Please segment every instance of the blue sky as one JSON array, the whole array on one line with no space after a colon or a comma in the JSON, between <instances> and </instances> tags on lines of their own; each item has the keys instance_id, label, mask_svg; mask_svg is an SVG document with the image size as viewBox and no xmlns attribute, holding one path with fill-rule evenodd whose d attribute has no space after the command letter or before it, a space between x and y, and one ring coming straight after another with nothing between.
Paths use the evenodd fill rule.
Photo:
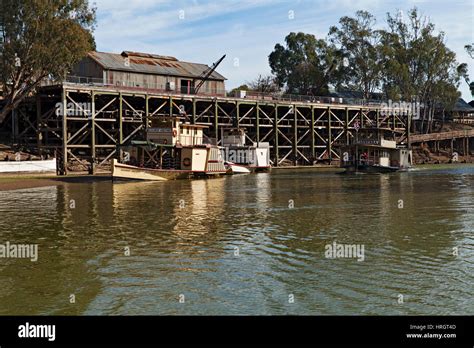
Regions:
<instances>
[{"instance_id":1,"label":"blue sky","mask_svg":"<svg viewBox=\"0 0 474 348\"><path fill-rule=\"evenodd\" d=\"M446 43L450 49L456 52L458 61L468 63L474 80L474 62L463 49L464 45L474 42L474 1L470 0L433 1L415 0L296 0L292 1L266 0L244 0L240 1L220 0L209 1L197 0L95 0L98 13L98 19L95 34L98 51L117 52L128 50L174 56L181 60L211 64L226 53L226 57L217 70L229 79L225 86L230 89L253 79L260 74L269 74L268 57L276 43L282 43L286 35L292 31L301 31L314 34L319 38L326 37L329 27L337 23L339 18L346 15L352 15L359 9L367 10L377 17L377 26L381 27L385 25L386 12L406 11L415 6L435 23L438 30L446 32ZM468 101L472 99L467 85L463 82L460 87L463 97Z\"/></svg>"}]
</instances>

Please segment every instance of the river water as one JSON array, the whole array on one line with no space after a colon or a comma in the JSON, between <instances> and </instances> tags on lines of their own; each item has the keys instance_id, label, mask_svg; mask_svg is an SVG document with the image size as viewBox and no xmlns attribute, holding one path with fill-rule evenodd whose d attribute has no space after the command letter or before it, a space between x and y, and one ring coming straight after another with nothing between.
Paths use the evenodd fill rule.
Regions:
<instances>
[{"instance_id":1,"label":"river water","mask_svg":"<svg viewBox=\"0 0 474 348\"><path fill-rule=\"evenodd\" d=\"M313 315L474 314L474 166L460 166L441 170L419 170L407 173L348 176L310 171L283 171L278 173L236 176L210 180L122 183L102 181L0 192L0 243L38 244L38 260L0 257L0 314L171 315L245 315L308 314ZM334 245L358 245L363 254L328 259L326 251Z\"/></svg>"}]
</instances>

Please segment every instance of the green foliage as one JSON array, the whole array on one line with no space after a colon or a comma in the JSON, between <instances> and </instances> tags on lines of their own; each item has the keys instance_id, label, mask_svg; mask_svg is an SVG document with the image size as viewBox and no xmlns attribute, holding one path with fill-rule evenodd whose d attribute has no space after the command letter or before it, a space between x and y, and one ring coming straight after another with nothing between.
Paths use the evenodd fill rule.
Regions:
<instances>
[{"instance_id":1,"label":"green foliage","mask_svg":"<svg viewBox=\"0 0 474 348\"><path fill-rule=\"evenodd\" d=\"M230 95L234 95L237 91L244 90L242 91L247 91L249 90L249 86L248 88L247 84L242 84L244 85L241 85L233 89L229 92Z\"/></svg>"},{"instance_id":2,"label":"green foliage","mask_svg":"<svg viewBox=\"0 0 474 348\"><path fill-rule=\"evenodd\" d=\"M248 90L263 93L271 93L279 91L279 87L275 80L275 77L270 75L262 76L264 75L259 75L256 79L248 83Z\"/></svg>"},{"instance_id":3,"label":"green foliage","mask_svg":"<svg viewBox=\"0 0 474 348\"><path fill-rule=\"evenodd\" d=\"M327 40L316 39L314 35L302 33L291 33L285 38L286 46L277 44L269 57L269 63L279 85L286 88L288 93L325 95L330 87L361 92L368 100L373 92L382 92L386 99L391 99L395 101L419 102L423 110L423 119L431 120L436 110L449 110L454 106L460 94L457 90L461 76L469 82L466 65L457 65L455 53L445 45L443 32L437 33L433 23L413 8L404 17L400 11L395 14L388 13L386 29L375 31L376 18L366 11L357 11L354 17L342 16L337 26L330 27ZM470 55L474 55L473 45L467 45L466 49Z\"/></svg>"},{"instance_id":4,"label":"green foliage","mask_svg":"<svg viewBox=\"0 0 474 348\"><path fill-rule=\"evenodd\" d=\"M368 99L373 92L379 87L381 78L382 68L379 62L379 33L373 29L376 22L375 17L366 11L357 11L355 18L344 16L339 21L340 27L332 26L329 30L329 39L331 43L337 46L347 63L341 67L343 74L341 74L341 81L335 81L345 89L362 91L365 98Z\"/></svg>"},{"instance_id":5,"label":"green foliage","mask_svg":"<svg viewBox=\"0 0 474 348\"><path fill-rule=\"evenodd\" d=\"M383 82L384 90L388 98L396 100L401 99L408 101L416 100L428 105L434 104L441 95L450 100L442 100L443 104L453 106L459 96L455 91L459 85L459 72L456 65L456 55L444 43L444 32L435 34L435 26L427 19L421 16L416 8L408 12L406 22L400 14L395 15L387 14L388 29L380 31L381 41L382 63L384 67ZM439 93L440 88L449 89L450 93L445 92Z\"/></svg>"},{"instance_id":6,"label":"green foliage","mask_svg":"<svg viewBox=\"0 0 474 348\"><path fill-rule=\"evenodd\" d=\"M62 79L76 63L95 47L92 33L95 20L95 9L89 7L87 0L30 0L26 1L10 0L2 0L0 4L0 24L3 44L1 48L0 65L0 81L6 104L0 115L0 121L27 96L35 89L44 78Z\"/></svg>"},{"instance_id":7,"label":"green foliage","mask_svg":"<svg viewBox=\"0 0 474 348\"><path fill-rule=\"evenodd\" d=\"M465 80L468 84L470 88L472 96L474 97L474 81L470 83L469 77L467 71L467 64L463 62L458 69L459 71L460 69L460 74ZM466 51L472 59L474 59L474 42L473 44L468 45L464 46Z\"/></svg>"},{"instance_id":8,"label":"green foliage","mask_svg":"<svg viewBox=\"0 0 474 348\"><path fill-rule=\"evenodd\" d=\"M466 44L465 48L467 52L473 60L474 58L474 42L473 44L467 45Z\"/></svg>"},{"instance_id":9,"label":"green foliage","mask_svg":"<svg viewBox=\"0 0 474 348\"><path fill-rule=\"evenodd\" d=\"M269 56L269 62L272 72L276 77L277 84L281 87L285 86L287 93L296 94L325 95L328 91L330 79L337 73L337 52L322 39L317 39L314 35L298 32L300 33L291 33L285 38L286 46L276 44L274 50Z\"/></svg>"}]
</instances>

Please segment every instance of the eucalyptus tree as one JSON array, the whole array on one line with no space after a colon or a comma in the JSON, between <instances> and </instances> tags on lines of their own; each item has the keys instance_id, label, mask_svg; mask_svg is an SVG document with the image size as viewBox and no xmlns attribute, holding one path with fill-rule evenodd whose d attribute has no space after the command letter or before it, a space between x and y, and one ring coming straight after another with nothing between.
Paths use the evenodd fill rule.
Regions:
<instances>
[{"instance_id":1,"label":"eucalyptus tree","mask_svg":"<svg viewBox=\"0 0 474 348\"><path fill-rule=\"evenodd\" d=\"M381 79L382 69L380 64L379 49L379 45L380 37L379 33L375 28L376 20L374 16L366 11L357 11L355 17L343 16L339 21L339 26L334 26L330 27L328 37L330 42L338 48L341 53L346 64L342 67L343 73L341 76L340 86L346 89L359 91L363 92L364 98L369 99L371 94L379 88Z\"/></svg>"},{"instance_id":2,"label":"eucalyptus tree","mask_svg":"<svg viewBox=\"0 0 474 348\"><path fill-rule=\"evenodd\" d=\"M435 33L435 26L429 19L420 15L417 9L413 8L408 12L406 21L400 12L394 15L387 13L387 19L388 29L380 31L381 39L381 45L380 50L384 69L382 86L386 96L390 99L421 103L423 112L421 126L423 131L425 119L430 125L434 115L435 111L439 109L441 104L446 109L452 108L459 96L457 89L459 85L459 74L457 69L456 56L444 43L445 36L443 32Z\"/></svg>"},{"instance_id":3,"label":"eucalyptus tree","mask_svg":"<svg viewBox=\"0 0 474 348\"><path fill-rule=\"evenodd\" d=\"M468 67L466 63L462 63L458 68L459 75L463 77L470 88L472 96L474 97L474 81L470 81L469 75L468 72ZM466 44L465 49L469 56L473 59L474 59L474 42L473 44L467 45Z\"/></svg>"},{"instance_id":4,"label":"eucalyptus tree","mask_svg":"<svg viewBox=\"0 0 474 348\"><path fill-rule=\"evenodd\" d=\"M324 39L317 39L313 34L306 34L301 32L297 33L291 32L285 39L285 46L280 44L276 44L274 49L269 56L269 64L279 86L285 88L287 93L295 94L314 95L324 95L328 93L330 82L337 80L337 76L340 72L339 56L337 50L326 42Z\"/></svg>"},{"instance_id":5,"label":"eucalyptus tree","mask_svg":"<svg viewBox=\"0 0 474 348\"><path fill-rule=\"evenodd\" d=\"M474 58L474 43L470 44L469 44L465 46L465 48L467 52L473 60Z\"/></svg>"},{"instance_id":6,"label":"eucalyptus tree","mask_svg":"<svg viewBox=\"0 0 474 348\"><path fill-rule=\"evenodd\" d=\"M87 0L30 0L26 1L10 0L1 0L0 5L0 19L2 42L0 54L0 87L3 91L4 106L0 113L0 123L22 100L33 92L45 78L62 79L72 67L76 63L95 47L94 40L92 34L95 22L95 8L90 7Z\"/></svg>"},{"instance_id":7,"label":"eucalyptus tree","mask_svg":"<svg viewBox=\"0 0 474 348\"><path fill-rule=\"evenodd\" d=\"M263 93L269 93L278 92L280 88L279 87L276 81L274 76L270 75L261 75L261 74L255 79L247 83L249 91L253 91Z\"/></svg>"}]
</instances>

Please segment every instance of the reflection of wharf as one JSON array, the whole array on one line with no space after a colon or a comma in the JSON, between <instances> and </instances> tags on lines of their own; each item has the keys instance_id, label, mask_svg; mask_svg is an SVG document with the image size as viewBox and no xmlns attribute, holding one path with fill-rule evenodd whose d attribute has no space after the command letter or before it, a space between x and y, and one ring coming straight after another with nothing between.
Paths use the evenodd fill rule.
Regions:
<instances>
[{"instance_id":1,"label":"reflection of wharf","mask_svg":"<svg viewBox=\"0 0 474 348\"><path fill-rule=\"evenodd\" d=\"M287 164L298 165L311 165L316 162L327 163L339 159L338 144L348 144L355 135L355 124L377 136L387 134L401 141L405 141L409 135L407 116L382 113L379 105L361 105L320 103L316 101L298 101L234 98L172 93L115 86L64 83L57 85L43 87L34 100L22 104L15 113L14 132L15 138L19 143L38 148L41 153L56 151L61 158L60 171L66 175L68 164L74 162L90 172L107 168L110 159L118 156L118 146L134 139L144 139L144 134L154 120L166 116L181 116L189 123L209 126L203 135L215 143L220 143L220 127L245 127L248 140L255 143L268 142L273 167ZM74 106L74 113L70 112L70 105ZM58 104L62 109L58 113Z\"/></svg>"}]
</instances>

